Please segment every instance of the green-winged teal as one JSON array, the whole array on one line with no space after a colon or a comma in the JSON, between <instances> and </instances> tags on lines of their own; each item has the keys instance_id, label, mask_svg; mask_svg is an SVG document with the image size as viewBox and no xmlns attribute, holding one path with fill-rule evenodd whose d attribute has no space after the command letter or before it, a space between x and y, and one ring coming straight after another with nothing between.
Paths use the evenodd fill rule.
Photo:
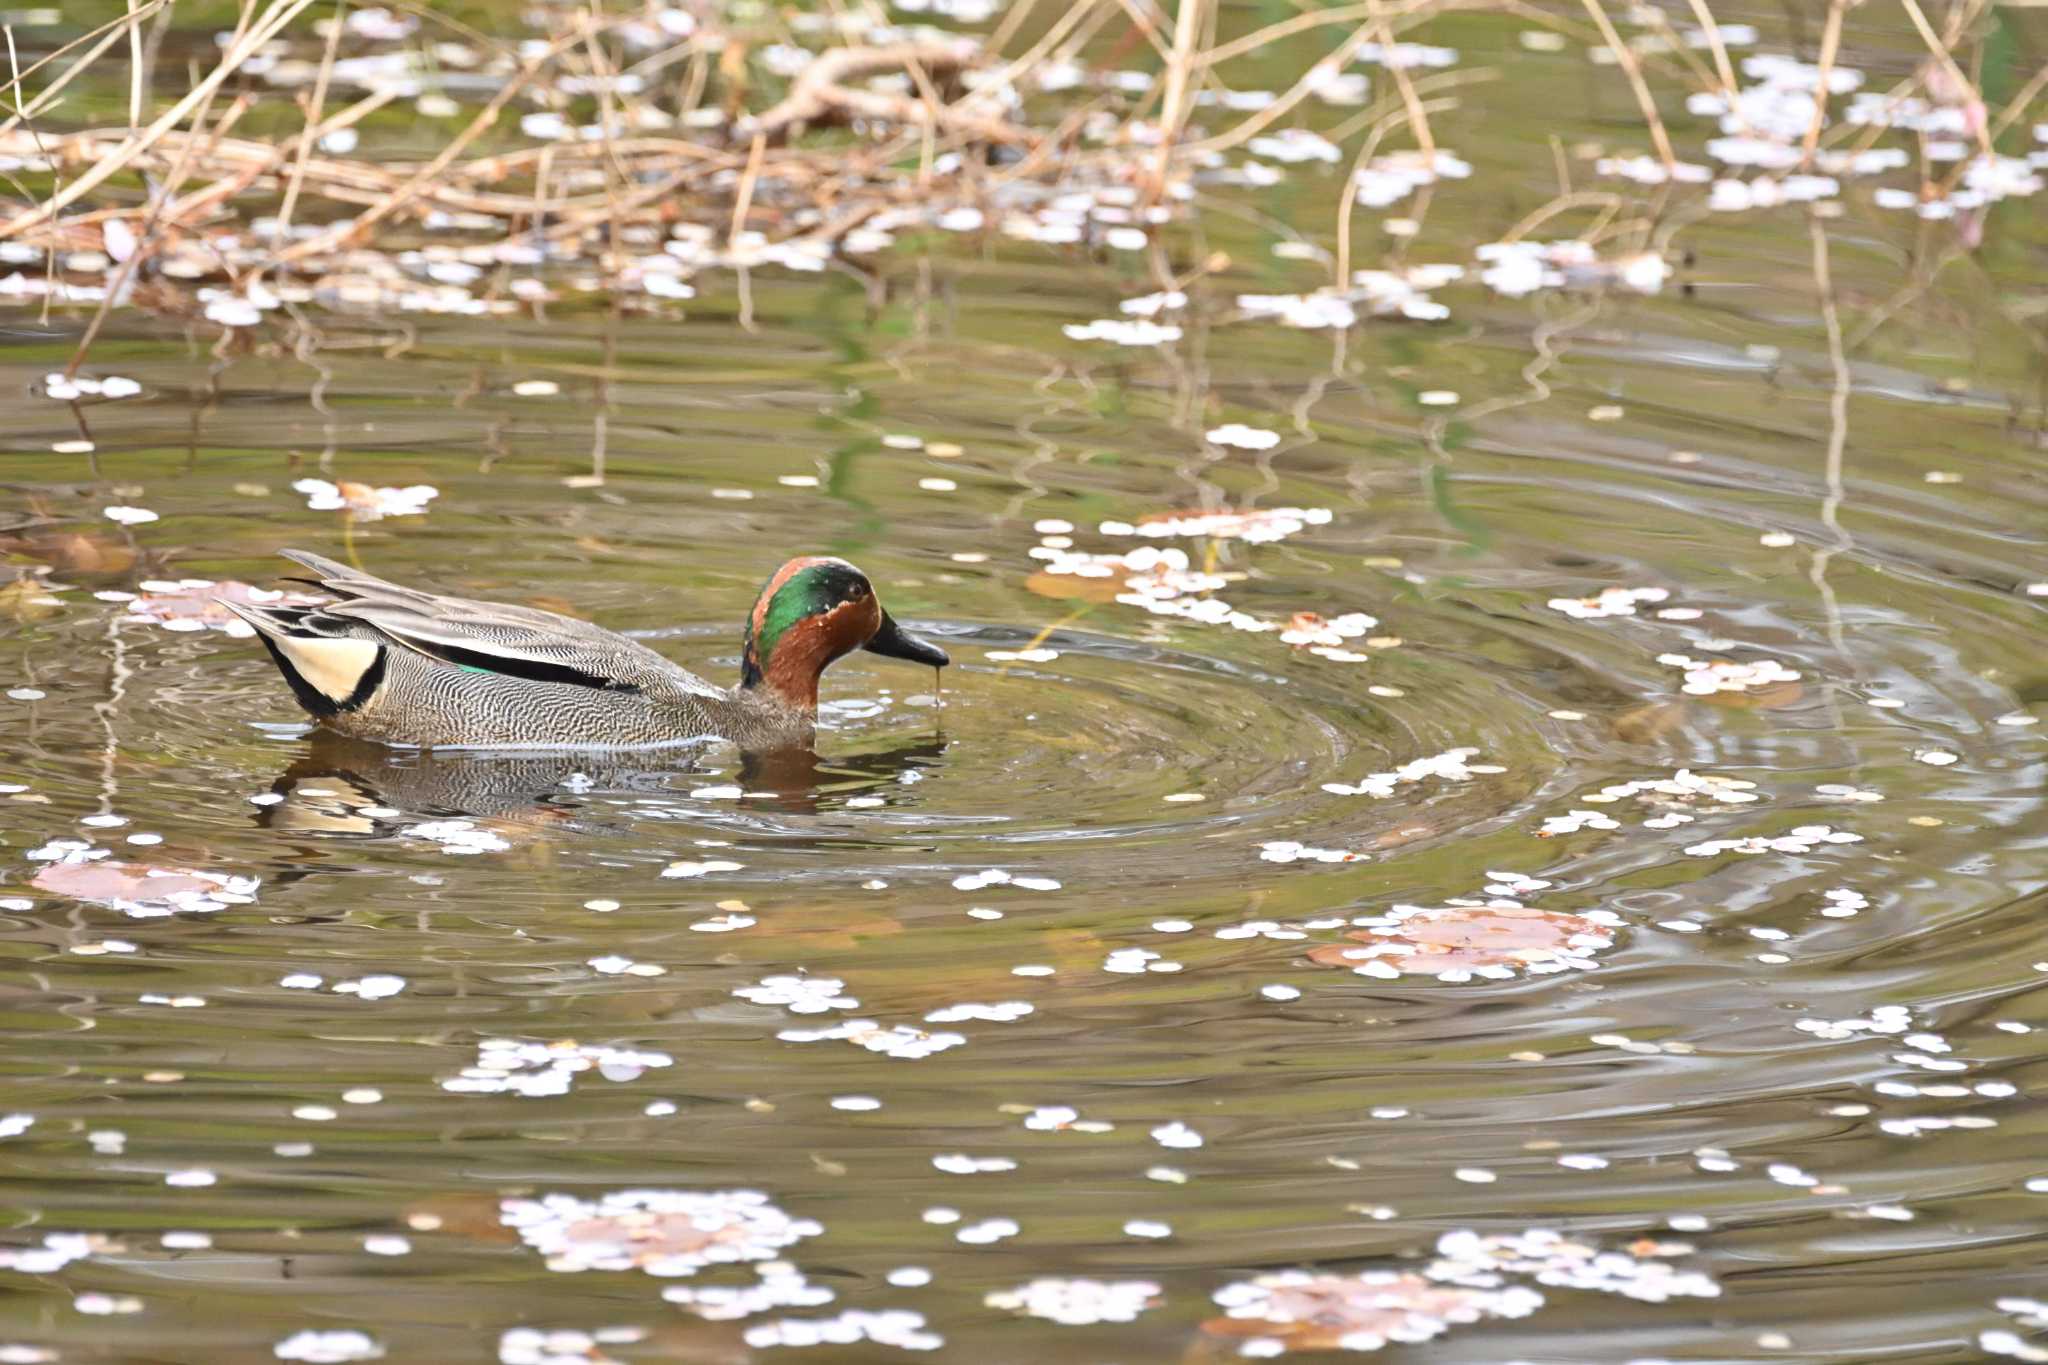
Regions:
<instances>
[{"instance_id":1,"label":"green-winged teal","mask_svg":"<svg viewBox=\"0 0 2048 1365\"><path fill-rule=\"evenodd\" d=\"M857 648L938 668L950 663L945 651L902 630L881 606L867 577L845 560L817 556L791 559L768 580L747 620L741 682L731 690L718 689L638 642L588 623L546 611L435 595L387 582L315 553L283 550L337 600L314 606L228 606L256 629L301 705L323 724L354 737L414 747L637 747L716 735L750 750L800 748L812 740L820 675L829 664Z\"/></svg>"}]
</instances>

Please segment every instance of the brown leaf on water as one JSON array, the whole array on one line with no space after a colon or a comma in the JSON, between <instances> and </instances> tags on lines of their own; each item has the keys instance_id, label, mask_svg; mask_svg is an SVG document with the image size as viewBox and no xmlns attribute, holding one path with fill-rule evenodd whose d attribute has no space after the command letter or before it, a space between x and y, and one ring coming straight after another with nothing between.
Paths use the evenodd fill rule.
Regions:
<instances>
[{"instance_id":1,"label":"brown leaf on water","mask_svg":"<svg viewBox=\"0 0 2048 1365\"><path fill-rule=\"evenodd\" d=\"M23 574L0 586L0 618L25 623L48 618L62 609L62 603L51 596L49 588L44 580L36 576Z\"/></svg>"},{"instance_id":2,"label":"brown leaf on water","mask_svg":"<svg viewBox=\"0 0 2048 1365\"><path fill-rule=\"evenodd\" d=\"M186 869L105 860L46 863L30 881L36 888L125 911L140 917L168 915L177 911L208 911L253 902L257 879Z\"/></svg>"},{"instance_id":3,"label":"brown leaf on water","mask_svg":"<svg viewBox=\"0 0 2048 1365\"><path fill-rule=\"evenodd\" d=\"M1786 681L1744 691L1723 691L1701 696L1701 700L1709 704L1730 709L1749 709L1760 710L1779 709L1793 705L1800 700L1803 694L1802 683L1795 681Z\"/></svg>"},{"instance_id":4,"label":"brown leaf on water","mask_svg":"<svg viewBox=\"0 0 2048 1365\"><path fill-rule=\"evenodd\" d=\"M1230 1314L1205 1320L1199 1327L1206 1335L1229 1338L1261 1337L1282 1340L1290 1351L1373 1350L1391 1341L1421 1341L1440 1334L1450 1326L1513 1313L1501 1292L1436 1284L1413 1272L1378 1271L1354 1275L1287 1273L1264 1275L1248 1283L1231 1286L1219 1299L1229 1299Z\"/></svg>"},{"instance_id":5,"label":"brown leaf on water","mask_svg":"<svg viewBox=\"0 0 2048 1365\"><path fill-rule=\"evenodd\" d=\"M755 909L759 925L748 932L750 936L767 936L800 940L805 951L851 950L867 939L901 934L904 928L897 920L877 913L855 910L842 903L821 904Z\"/></svg>"},{"instance_id":6,"label":"brown leaf on water","mask_svg":"<svg viewBox=\"0 0 2048 1365\"><path fill-rule=\"evenodd\" d=\"M1632 709L1614 718L1610 726L1616 738L1629 743L1650 743L1672 731L1682 723L1687 712L1687 704L1679 702L1656 702Z\"/></svg>"},{"instance_id":7,"label":"brown leaf on water","mask_svg":"<svg viewBox=\"0 0 2048 1365\"><path fill-rule=\"evenodd\" d=\"M1040 571L1028 576L1024 585L1027 591L1045 598L1108 603L1124 590L1123 576L1097 577L1068 574L1056 574Z\"/></svg>"},{"instance_id":8,"label":"brown leaf on water","mask_svg":"<svg viewBox=\"0 0 2048 1365\"><path fill-rule=\"evenodd\" d=\"M169 316L198 317L203 310L192 292L161 278L135 280L130 291L130 301L137 309Z\"/></svg>"},{"instance_id":9,"label":"brown leaf on water","mask_svg":"<svg viewBox=\"0 0 2048 1365\"><path fill-rule=\"evenodd\" d=\"M443 1232L472 1240L511 1245L521 1241L517 1230L501 1223L499 1195L485 1192L453 1192L428 1197L405 1207L405 1222L413 1230Z\"/></svg>"},{"instance_id":10,"label":"brown leaf on water","mask_svg":"<svg viewBox=\"0 0 2048 1365\"><path fill-rule=\"evenodd\" d=\"M134 546L92 532L42 528L6 537L0 546L52 567L66 575L114 575L126 573L135 567L138 556Z\"/></svg>"},{"instance_id":11,"label":"brown leaf on water","mask_svg":"<svg viewBox=\"0 0 2048 1365\"><path fill-rule=\"evenodd\" d=\"M1404 974L1427 974L1494 967L1518 967L1583 955L1612 944L1612 931L1584 915L1507 905L1454 906L1405 912L1390 927L1354 930L1345 936L1363 948L1334 943L1310 950L1307 957L1317 965L1354 968L1376 960Z\"/></svg>"}]
</instances>

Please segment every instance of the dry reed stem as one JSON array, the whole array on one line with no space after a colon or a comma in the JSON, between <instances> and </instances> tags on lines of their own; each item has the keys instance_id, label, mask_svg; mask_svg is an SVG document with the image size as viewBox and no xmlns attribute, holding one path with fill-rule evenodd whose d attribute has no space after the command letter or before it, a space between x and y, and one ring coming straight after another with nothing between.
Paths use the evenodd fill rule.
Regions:
<instances>
[{"instance_id":1,"label":"dry reed stem","mask_svg":"<svg viewBox=\"0 0 2048 1365\"><path fill-rule=\"evenodd\" d=\"M1952 81L1956 90L1975 90L1976 86L1962 71L1956 62L1947 44L1934 32L1917 0L1901 0L1902 5L1936 61ZM1988 157L1993 154L1987 127L1979 126L1978 137L1982 154Z\"/></svg>"},{"instance_id":2,"label":"dry reed stem","mask_svg":"<svg viewBox=\"0 0 2048 1365\"><path fill-rule=\"evenodd\" d=\"M1989 140L1994 144L2001 135L2016 122L2027 115L2033 102L2048 86L2048 64L2044 64L2008 104L1996 120L1991 122L1988 132Z\"/></svg>"},{"instance_id":3,"label":"dry reed stem","mask_svg":"<svg viewBox=\"0 0 2048 1365\"><path fill-rule=\"evenodd\" d=\"M1337 215L1337 247L1333 265L1334 287L1341 290L1349 285L1351 278L1351 217L1358 190L1358 175L1376 151L1385 134L1407 116L1406 111L1395 111L1374 125L1355 156L1341 192Z\"/></svg>"},{"instance_id":4,"label":"dry reed stem","mask_svg":"<svg viewBox=\"0 0 2048 1365\"><path fill-rule=\"evenodd\" d=\"M1627 77L1648 126L1653 144L1667 171L1674 169L1678 163L1653 97L1642 74L1641 66L1635 54L1619 36L1604 8L1603 0L1583 0L1583 4Z\"/></svg>"},{"instance_id":5,"label":"dry reed stem","mask_svg":"<svg viewBox=\"0 0 2048 1365\"><path fill-rule=\"evenodd\" d=\"M13 89L18 110L23 108L18 54L12 24L4 28L10 71L14 73ZM50 252L45 260L45 282L46 286L54 279L56 261L55 252ZM50 290L46 287L40 312L40 322L47 327L50 314ZM31 124L30 131L39 157L45 157L40 137ZM61 189L61 178L53 173L53 189Z\"/></svg>"},{"instance_id":6,"label":"dry reed stem","mask_svg":"<svg viewBox=\"0 0 2048 1365\"><path fill-rule=\"evenodd\" d=\"M1285 115L1313 93L1314 68L1265 108L1253 113L1232 129L1188 145L1187 150L1198 155L1226 150L1242 144ZM1378 26L1368 23L1356 28L1332 54L1316 65L1330 64L1340 66L1367 41Z\"/></svg>"},{"instance_id":7,"label":"dry reed stem","mask_svg":"<svg viewBox=\"0 0 2048 1365\"><path fill-rule=\"evenodd\" d=\"M1502 78L1499 68L1466 68L1439 71L1410 79L1418 96L1436 96L1445 91L1468 85L1493 82ZM1341 144L1357 133L1386 117L1391 108L1383 96L1373 104L1333 127L1325 135L1331 142ZM1439 101L1432 100L1425 106L1434 112L1439 109ZM1442 107L1456 107L1454 101L1447 102Z\"/></svg>"},{"instance_id":8,"label":"dry reed stem","mask_svg":"<svg viewBox=\"0 0 2048 1365\"><path fill-rule=\"evenodd\" d=\"M1731 60L1717 20L1704 0L1688 0L1692 11L1707 39L1730 113L1740 118L1736 111L1738 84Z\"/></svg>"},{"instance_id":9,"label":"dry reed stem","mask_svg":"<svg viewBox=\"0 0 2048 1365\"><path fill-rule=\"evenodd\" d=\"M144 54L141 28L137 16L136 0L126 0L131 72L129 96L129 124L131 133L139 128L143 98L144 72Z\"/></svg>"},{"instance_id":10,"label":"dry reed stem","mask_svg":"<svg viewBox=\"0 0 2048 1365\"><path fill-rule=\"evenodd\" d=\"M797 125L856 118L934 128L987 140L1013 143L1031 141L1031 132L1002 119L992 118L955 105L930 103L851 88L846 82L914 67L950 76L974 62L973 53L954 44L939 42L913 42L877 47L835 49L816 58L800 72L784 99L763 113L745 121L740 130L750 135L759 133L780 141Z\"/></svg>"},{"instance_id":11,"label":"dry reed stem","mask_svg":"<svg viewBox=\"0 0 2048 1365\"><path fill-rule=\"evenodd\" d=\"M277 215L279 240L287 239L295 207L303 185L306 165L315 144L312 131L320 122L344 24L344 0L337 0L322 58L308 106L291 177Z\"/></svg>"},{"instance_id":12,"label":"dry reed stem","mask_svg":"<svg viewBox=\"0 0 2048 1365\"><path fill-rule=\"evenodd\" d=\"M1146 11L1145 0L1117 0L1120 6L1130 20L1135 30L1143 36L1155 54L1164 62L1172 61L1172 50L1161 34L1161 26L1158 19Z\"/></svg>"},{"instance_id":13,"label":"dry reed stem","mask_svg":"<svg viewBox=\"0 0 2048 1365\"><path fill-rule=\"evenodd\" d=\"M533 56L498 89L487 104L447 146L411 178L352 221L337 224L314 237L283 248L274 261L282 265L327 251L348 237L372 225L415 199L460 152L495 123L506 104L552 60L584 38L580 31L555 40L547 48Z\"/></svg>"},{"instance_id":14,"label":"dry reed stem","mask_svg":"<svg viewBox=\"0 0 2048 1365\"><path fill-rule=\"evenodd\" d=\"M1134 157L1127 138L1080 152L1074 135L1110 98L1090 100L1050 130L1019 126L986 103L1046 60L1068 57L1121 14L1132 24L1118 50L1146 42L1168 57L1166 74L1141 103L1118 106L1128 131L1153 107L1165 132L1145 182L1156 196L1191 157L1235 149L1314 95L1317 73L1341 66L1370 38L1388 46L1387 76L1401 111L1379 107L1341 122L1340 142L1369 121L1376 126L1343 186L1338 226L1337 285L1344 288L1351 273L1357 174L1392 130L1407 122L1424 156L1436 151L1428 116L1456 104L1424 96L1483 74L1463 71L1415 77L1391 57L1399 30L1465 8L1513 14L1577 36L1589 31L1516 0L1374 0L1296 16L1225 44L1214 41L1217 7L1208 0L1178 0L1169 48L1154 0L1083 0L1060 13L1025 54L995 66L992 79L947 104L938 82L980 58L970 49L940 43L833 49L816 56L772 109L738 124L741 146L730 150L685 138L623 136L634 97L617 93L611 59L596 37L620 22L584 10L575 31L512 73L481 114L441 153L423 165L321 157L313 148L338 120L321 121L341 26L330 30L303 131L275 146L224 135L246 104L239 101L214 128L136 127L139 23L164 11L162 0L128 0L129 16L98 31L92 55L130 34L130 129L53 138L41 151L85 160L92 184L68 187L0 227L0 236L31 233L55 243L95 222L138 215L135 209L106 208L64 216L63 210L120 169L218 177L190 195L151 198L148 223L187 227L251 186L282 187L284 226L307 195L368 209L359 219L280 250L257 274L323 253L413 204L548 224L548 238L574 237L609 222L615 248L623 223L662 224L680 195L726 202L731 170L743 168L730 208L729 236L741 235L758 200L807 196L822 216L800 235L832 239L904 196L874 177L904 150L918 151L920 188L928 187L940 146L1002 141L1027 148L1019 162L994 172L971 166L956 184L970 194L1025 178L1082 171L1114 174ZM1349 19L1364 21L1271 104L1218 133L1184 143L1200 89L1217 65L1262 45ZM491 129L510 96L579 44L556 69L595 76L603 136L460 159L471 143ZM1627 47L1599 0L1581 1L1629 82L1666 168L1677 162L1644 73L1674 69ZM242 22L208 80L210 94L266 39L313 0L243 0ZM890 124L906 131L856 150L771 146L804 123L847 120ZM659 50L630 69L655 72L688 60L685 105L695 106L712 67L701 35ZM1714 74L1684 52L1685 75L1735 96L1735 71L1706 0L1689 0L1714 54ZM1573 207L1600 206L1603 233L1623 202L1616 195L1571 193L1566 169L1562 194L1513 228L1511 241ZM1839 54L1846 0L1831 0L1820 65L1823 85ZM1982 0L1946 11L1947 38L1934 38L1943 67L1955 71L1951 48ZM909 72L917 98L853 88L851 82L892 71ZM1036 0L1018 0L984 51L993 53L1015 37ZM2048 82L2045 68L2001 114L1996 130L2011 126ZM1803 161L1848 134L1815 120L1804 141ZM35 130L12 134L20 115L0 129L0 153L34 151ZM394 97L386 88L336 117L351 123ZM488 186L530 174L535 183L502 193ZM427 8L403 6L462 30ZM602 174L603 194L583 192ZM1934 32L1918 13L1923 40Z\"/></svg>"},{"instance_id":15,"label":"dry reed stem","mask_svg":"<svg viewBox=\"0 0 2048 1365\"><path fill-rule=\"evenodd\" d=\"M1101 6L1103 0L1083 0L1074 4L1025 52L994 69L990 76L990 85L998 87L1012 82L1022 75L1035 69L1079 28L1081 24ZM992 44L990 50L999 50L999 46Z\"/></svg>"},{"instance_id":16,"label":"dry reed stem","mask_svg":"<svg viewBox=\"0 0 2048 1365\"><path fill-rule=\"evenodd\" d=\"M1148 201L1155 202L1169 181L1172 161L1192 106L1193 92L1191 80L1205 0L1178 0L1172 48L1165 72L1166 79L1159 117L1161 135L1157 161L1148 191Z\"/></svg>"},{"instance_id":17,"label":"dry reed stem","mask_svg":"<svg viewBox=\"0 0 2048 1365\"><path fill-rule=\"evenodd\" d=\"M1598 191L1576 191L1560 195L1526 215L1505 233L1500 240L1506 244L1513 244L1545 222L1561 213L1580 207L1599 206L1610 215L1624 207L1624 202L1620 196L1610 192Z\"/></svg>"},{"instance_id":18,"label":"dry reed stem","mask_svg":"<svg viewBox=\"0 0 2048 1365\"><path fill-rule=\"evenodd\" d=\"M168 6L171 0L151 0L147 5L130 16L110 21L53 51L24 70L13 72L5 86L0 86L0 93L16 91L17 113L0 124L0 133L9 132L28 118L36 116L74 79L85 71L97 57L113 45L130 25L159 12ZM26 79L72 50L90 43L94 46L35 98L23 105L18 92Z\"/></svg>"},{"instance_id":19,"label":"dry reed stem","mask_svg":"<svg viewBox=\"0 0 2048 1365\"><path fill-rule=\"evenodd\" d=\"M1694 53L1661 9L1639 7L1637 11L1646 25L1668 43L1673 54L1700 89L1713 88L1720 84L1717 74L1709 69Z\"/></svg>"},{"instance_id":20,"label":"dry reed stem","mask_svg":"<svg viewBox=\"0 0 2048 1365\"><path fill-rule=\"evenodd\" d=\"M1203 66L1215 65L1261 49L1274 42L1315 28L1410 14L1439 8L1439 0L1404 0L1390 7L1374 0L1370 2L1347 5L1305 13L1274 23L1247 35L1215 47L1202 54L1200 61Z\"/></svg>"},{"instance_id":21,"label":"dry reed stem","mask_svg":"<svg viewBox=\"0 0 2048 1365\"><path fill-rule=\"evenodd\" d=\"M1001 20L991 34L986 45L988 52L1001 52L1028 20L1035 9L1037 0L1016 0L1006 10Z\"/></svg>"},{"instance_id":22,"label":"dry reed stem","mask_svg":"<svg viewBox=\"0 0 2048 1365\"><path fill-rule=\"evenodd\" d=\"M732 212L728 238L729 246L736 244L743 230L755 188L758 182L767 139L766 131L757 131L754 136L746 165L739 183Z\"/></svg>"},{"instance_id":23,"label":"dry reed stem","mask_svg":"<svg viewBox=\"0 0 2048 1365\"><path fill-rule=\"evenodd\" d=\"M1834 533L1834 545L1814 551L1808 577L1822 598L1831 641L1838 651L1845 649L1845 636L1833 589L1826 581L1827 566L1834 555L1853 547L1853 541L1839 522L1839 511L1846 497L1844 461L1848 428L1848 406L1852 388L1830 268L1828 242L1821 220L1809 214L1808 224L1812 242L1814 279L1826 334L1832 374L1829 404L1830 422L1824 469L1825 491L1819 520Z\"/></svg>"},{"instance_id":24,"label":"dry reed stem","mask_svg":"<svg viewBox=\"0 0 2048 1365\"><path fill-rule=\"evenodd\" d=\"M208 99L244 61L311 4L313 0L274 0L263 16L240 40L230 46L217 66L180 101L137 136L129 139L112 155L100 161L44 203L0 224L0 240L10 238L47 220L127 166L129 162L186 117L203 100Z\"/></svg>"},{"instance_id":25,"label":"dry reed stem","mask_svg":"<svg viewBox=\"0 0 2048 1365\"><path fill-rule=\"evenodd\" d=\"M158 233L165 219L165 209L172 204L188 170L191 153L201 144L212 100L210 95L193 114L193 136L186 138L177 161L162 186L151 195L149 213L127 257L106 290L74 350L63 373L68 378L75 377L112 308L122 296L133 276L154 249Z\"/></svg>"},{"instance_id":26,"label":"dry reed stem","mask_svg":"<svg viewBox=\"0 0 2048 1365\"><path fill-rule=\"evenodd\" d=\"M922 121L920 129L919 169L917 183L922 191L930 186L936 156L937 136L945 103L923 64L913 55L905 60L905 68L917 89L922 110Z\"/></svg>"},{"instance_id":27,"label":"dry reed stem","mask_svg":"<svg viewBox=\"0 0 2048 1365\"><path fill-rule=\"evenodd\" d=\"M1434 162L1436 145L1414 84L1403 65L1395 56L1396 39L1393 28L1382 15L1377 17L1376 28L1386 59L1385 66L1393 80L1407 113L1407 121L1413 132L1420 150ZM1376 11L1379 7L1377 0L1372 0Z\"/></svg>"},{"instance_id":28,"label":"dry reed stem","mask_svg":"<svg viewBox=\"0 0 2048 1365\"><path fill-rule=\"evenodd\" d=\"M1847 9L1847 0L1830 0L1817 65L1814 98L1814 112L1803 141L1800 165L1802 170L1810 170L1826 118L1830 79L1838 56L1844 16Z\"/></svg>"}]
</instances>

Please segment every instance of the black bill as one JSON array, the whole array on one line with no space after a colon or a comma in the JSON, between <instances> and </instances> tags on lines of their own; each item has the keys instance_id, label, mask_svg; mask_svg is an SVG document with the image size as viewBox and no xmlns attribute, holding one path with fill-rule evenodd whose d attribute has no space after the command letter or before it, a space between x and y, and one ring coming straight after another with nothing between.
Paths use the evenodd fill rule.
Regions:
<instances>
[{"instance_id":1,"label":"black bill","mask_svg":"<svg viewBox=\"0 0 2048 1365\"><path fill-rule=\"evenodd\" d=\"M950 665L950 657L944 650L906 632L884 611L880 628L864 647L869 651L883 656L919 663L937 668Z\"/></svg>"}]
</instances>

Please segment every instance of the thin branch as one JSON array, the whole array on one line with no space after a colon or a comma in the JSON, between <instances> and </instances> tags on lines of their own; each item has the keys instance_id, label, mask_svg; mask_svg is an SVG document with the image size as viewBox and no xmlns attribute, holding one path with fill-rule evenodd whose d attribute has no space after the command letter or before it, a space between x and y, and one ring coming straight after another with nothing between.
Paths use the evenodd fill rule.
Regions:
<instances>
[{"instance_id":1,"label":"thin branch","mask_svg":"<svg viewBox=\"0 0 2048 1365\"><path fill-rule=\"evenodd\" d=\"M1645 81L1636 55L1621 38L1605 11L1602 0L1583 0L1584 5L1628 79L1647 124L1654 146L1667 171L1675 169L1677 161L1654 99Z\"/></svg>"},{"instance_id":2,"label":"thin branch","mask_svg":"<svg viewBox=\"0 0 2048 1365\"><path fill-rule=\"evenodd\" d=\"M1917 0L1900 0L1903 6L1937 63L1949 77L1955 90L1971 90L1976 87L1960 69L1947 46L1931 27ZM1980 149L1987 158L1993 153L1987 127L1980 127L1978 131Z\"/></svg>"},{"instance_id":3,"label":"thin branch","mask_svg":"<svg viewBox=\"0 0 2048 1365\"><path fill-rule=\"evenodd\" d=\"M213 71L196 84L194 89L138 136L128 140L112 155L98 161L51 199L0 224L0 241L15 236L48 220L125 167L211 95L250 56L308 6L313 0L274 0L271 6L240 42L231 45Z\"/></svg>"},{"instance_id":4,"label":"thin branch","mask_svg":"<svg viewBox=\"0 0 2048 1365\"><path fill-rule=\"evenodd\" d=\"M1830 0L1824 28L1813 95L1813 114L1802 144L1801 169L1810 171L1826 118L1830 81L1838 54L1847 0Z\"/></svg>"}]
</instances>

